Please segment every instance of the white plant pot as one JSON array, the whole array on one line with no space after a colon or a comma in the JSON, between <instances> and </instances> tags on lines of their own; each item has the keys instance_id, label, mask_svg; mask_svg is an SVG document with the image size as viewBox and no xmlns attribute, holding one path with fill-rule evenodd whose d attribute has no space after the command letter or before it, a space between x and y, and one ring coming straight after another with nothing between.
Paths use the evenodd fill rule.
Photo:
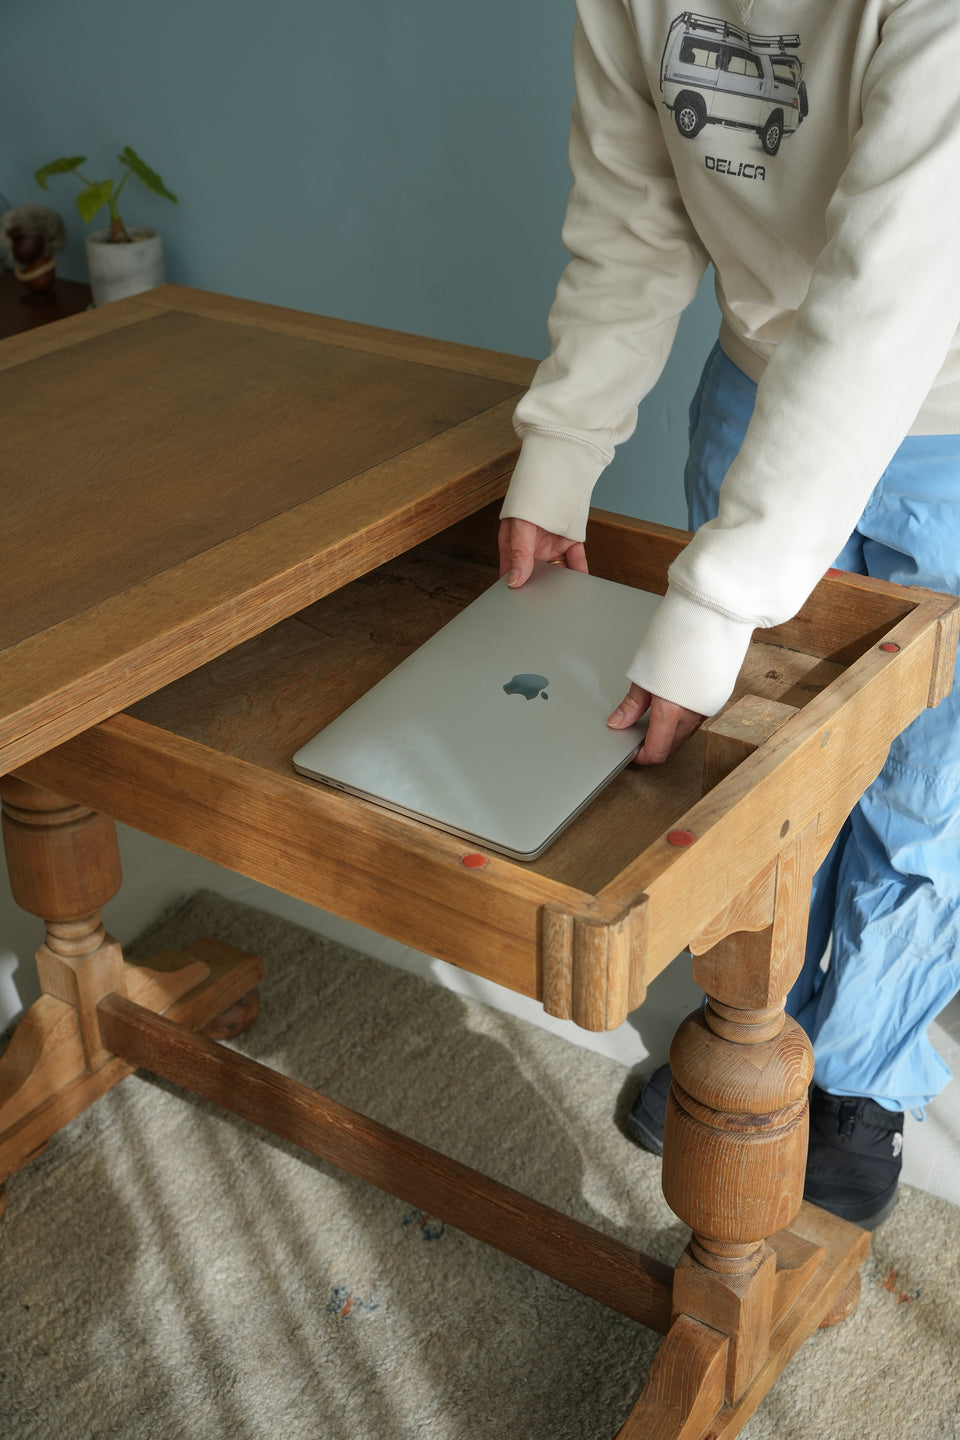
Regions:
<instances>
[{"instance_id":1,"label":"white plant pot","mask_svg":"<svg viewBox=\"0 0 960 1440\"><path fill-rule=\"evenodd\" d=\"M86 255L94 307L137 294L165 283L165 273L162 238L156 230L142 227L127 227L133 242L110 243L108 239L109 231L105 229L90 232L86 239Z\"/></svg>"}]
</instances>

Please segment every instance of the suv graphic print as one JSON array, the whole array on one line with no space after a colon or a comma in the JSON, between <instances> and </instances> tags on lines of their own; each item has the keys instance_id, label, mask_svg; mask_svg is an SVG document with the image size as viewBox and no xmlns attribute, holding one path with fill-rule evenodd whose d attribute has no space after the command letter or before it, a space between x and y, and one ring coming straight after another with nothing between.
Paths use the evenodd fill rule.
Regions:
<instances>
[{"instance_id":1,"label":"suv graphic print","mask_svg":"<svg viewBox=\"0 0 960 1440\"><path fill-rule=\"evenodd\" d=\"M755 131L767 155L775 156L785 135L793 134L809 111L802 63L793 52L801 46L798 34L760 35L751 33L723 20L685 10L671 23L661 61L660 86L665 105L672 110L679 134L692 140L708 123Z\"/></svg>"}]
</instances>

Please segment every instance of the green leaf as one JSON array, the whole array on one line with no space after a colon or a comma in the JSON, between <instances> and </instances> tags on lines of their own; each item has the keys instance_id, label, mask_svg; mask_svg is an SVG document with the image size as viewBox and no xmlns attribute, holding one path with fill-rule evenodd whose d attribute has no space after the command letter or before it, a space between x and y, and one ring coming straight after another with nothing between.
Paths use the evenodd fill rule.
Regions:
<instances>
[{"instance_id":1,"label":"green leaf","mask_svg":"<svg viewBox=\"0 0 960 1440\"><path fill-rule=\"evenodd\" d=\"M47 181L53 175L75 171L79 165L85 163L86 156L63 157L48 164L35 171L35 179L40 186L46 190L48 188Z\"/></svg>"},{"instance_id":2,"label":"green leaf","mask_svg":"<svg viewBox=\"0 0 960 1440\"><path fill-rule=\"evenodd\" d=\"M146 187L155 193L170 200L174 203L178 203L176 196L169 191L159 175L149 167L145 163L131 147L127 146L118 158L121 163L129 168Z\"/></svg>"},{"instance_id":3,"label":"green leaf","mask_svg":"<svg viewBox=\"0 0 960 1440\"><path fill-rule=\"evenodd\" d=\"M110 179L92 183L79 194L76 201L78 210L83 220L89 223L103 206L109 204L113 193L113 183Z\"/></svg>"}]
</instances>

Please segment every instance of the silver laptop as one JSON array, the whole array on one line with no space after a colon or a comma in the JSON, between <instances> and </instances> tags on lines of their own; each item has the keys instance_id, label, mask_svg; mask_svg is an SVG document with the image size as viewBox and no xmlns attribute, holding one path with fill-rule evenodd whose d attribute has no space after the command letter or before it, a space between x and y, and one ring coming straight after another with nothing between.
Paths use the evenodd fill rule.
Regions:
<instances>
[{"instance_id":1,"label":"silver laptop","mask_svg":"<svg viewBox=\"0 0 960 1440\"><path fill-rule=\"evenodd\" d=\"M642 737L642 727L611 731L604 721L627 692L626 671L660 597L559 566L538 563L529 582L513 591L500 579L293 756L298 772L453 833L477 845L523 860L535 859L629 761Z\"/></svg>"}]
</instances>

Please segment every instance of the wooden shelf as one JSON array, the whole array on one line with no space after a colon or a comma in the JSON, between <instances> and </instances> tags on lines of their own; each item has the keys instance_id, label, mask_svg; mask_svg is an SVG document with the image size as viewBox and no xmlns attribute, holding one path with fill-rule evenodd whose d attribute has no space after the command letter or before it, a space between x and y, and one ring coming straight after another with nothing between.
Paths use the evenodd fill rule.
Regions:
<instances>
[{"instance_id":1,"label":"wooden shelf","mask_svg":"<svg viewBox=\"0 0 960 1440\"><path fill-rule=\"evenodd\" d=\"M91 291L88 284L57 278L50 291L35 294L26 290L11 271L3 270L0 274L0 338L10 337L85 311L91 305Z\"/></svg>"}]
</instances>

